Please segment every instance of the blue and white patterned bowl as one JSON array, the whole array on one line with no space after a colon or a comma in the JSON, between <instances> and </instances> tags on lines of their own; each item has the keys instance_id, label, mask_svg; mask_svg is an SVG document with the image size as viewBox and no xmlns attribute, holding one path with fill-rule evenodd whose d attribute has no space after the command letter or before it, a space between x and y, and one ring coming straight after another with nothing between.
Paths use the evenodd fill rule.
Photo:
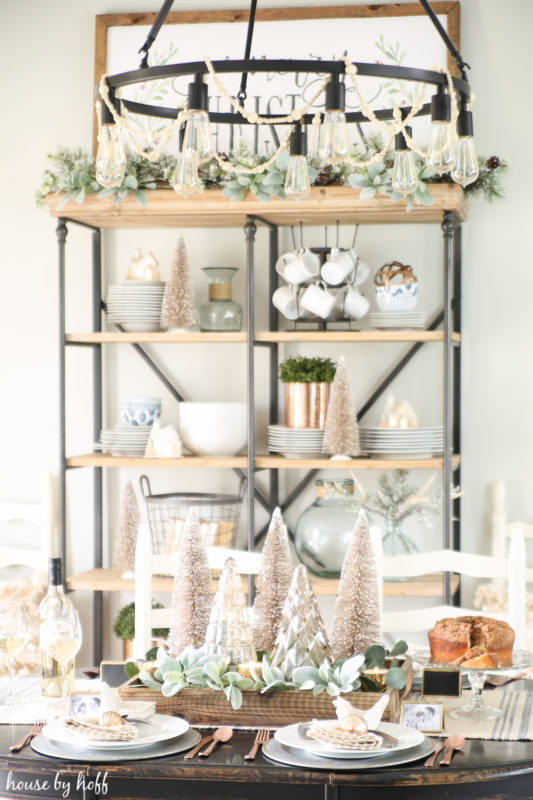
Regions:
<instances>
[{"instance_id":1,"label":"blue and white patterned bowl","mask_svg":"<svg viewBox=\"0 0 533 800\"><path fill-rule=\"evenodd\" d=\"M408 312L414 310L416 306L418 298L418 287L416 282L410 282L405 284L382 286L375 287L377 305L380 311L385 312Z\"/></svg>"},{"instance_id":2,"label":"blue and white patterned bowl","mask_svg":"<svg viewBox=\"0 0 533 800\"><path fill-rule=\"evenodd\" d=\"M152 425L156 419L160 418L161 410L161 398L155 397L130 397L121 399L121 411L122 419L128 424L135 426Z\"/></svg>"}]
</instances>

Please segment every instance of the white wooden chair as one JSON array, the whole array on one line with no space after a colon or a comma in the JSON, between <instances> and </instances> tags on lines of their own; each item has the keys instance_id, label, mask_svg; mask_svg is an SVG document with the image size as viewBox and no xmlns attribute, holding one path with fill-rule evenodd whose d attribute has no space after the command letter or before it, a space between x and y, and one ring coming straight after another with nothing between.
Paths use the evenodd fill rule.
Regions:
<instances>
[{"instance_id":1,"label":"white wooden chair","mask_svg":"<svg viewBox=\"0 0 533 800\"><path fill-rule=\"evenodd\" d=\"M506 619L516 632L515 647L522 650L525 645L525 552L523 535L519 529L515 529L512 535L508 557L477 555L449 550L442 550L406 556L390 557L378 557L383 578L400 577L413 577L436 572L450 572L477 578L497 579L501 581L508 580L509 600L507 615L493 614L492 616ZM405 633L426 631L432 628L436 621L442 618L466 615L479 615L479 610L443 605L432 607L382 613L382 629L384 633L400 632Z\"/></svg>"},{"instance_id":2,"label":"white wooden chair","mask_svg":"<svg viewBox=\"0 0 533 800\"><path fill-rule=\"evenodd\" d=\"M149 526L142 522L139 527L135 558L135 636L133 647L133 658L142 658L150 646L152 628L169 627L171 608L151 609L152 587L152 574L173 576L176 572L178 553L154 555L152 551ZM245 551L214 547L206 547L210 569L221 570L227 558L231 556L235 559L238 572L242 574L258 574L261 553L252 553Z\"/></svg>"},{"instance_id":3,"label":"white wooden chair","mask_svg":"<svg viewBox=\"0 0 533 800\"><path fill-rule=\"evenodd\" d=\"M26 503L0 500L0 569L15 566L24 566L39 571L46 569L48 556L57 554L51 552L57 531L55 523L53 481L53 476L47 474L43 480L41 503ZM23 544L16 543L22 538Z\"/></svg>"},{"instance_id":4,"label":"white wooden chair","mask_svg":"<svg viewBox=\"0 0 533 800\"><path fill-rule=\"evenodd\" d=\"M512 537L513 531L517 529L522 531L524 539L533 539L533 523L527 523L523 521L507 521L507 517L505 509L505 486L501 481L493 485L492 494L491 523L490 521L492 548L492 555L497 558L506 557L509 547L509 541ZM526 568L526 582L533 582L533 568Z\"/></svg>"}]
</instances>

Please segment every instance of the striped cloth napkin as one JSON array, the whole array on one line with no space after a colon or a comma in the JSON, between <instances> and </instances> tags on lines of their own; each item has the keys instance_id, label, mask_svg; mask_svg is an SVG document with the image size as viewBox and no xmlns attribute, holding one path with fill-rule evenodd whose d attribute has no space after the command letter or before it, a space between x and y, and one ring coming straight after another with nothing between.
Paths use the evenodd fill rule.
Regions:
<instances>
[{"instance_id":1,"label":"striped cloth napkin","mask_svg":"<svg viewBox=\"0 0 533 800\"><path fill-rule=\"evenodd\" d=\"M468 689L458 698L427 698L411 695L408 700L435 702L444 702L444 731L438 734L426 734L440 736L458 733L468 738L509 741L520 740L533 740L533 692L494 690L483 693L483 701L490 706L500 708L503 712L502 716L495 720L475 721L453 718L450 713L454 709L462 707L470 702L471 693Z\"/></svg>"},{"instance_id":2,"label":"striped cloth napkin","mask_svg":"<svg viewBox=\"0 0 533 800\"><path fill-rule=\"evenodd\" d=\"M14 705L0 704L0 724L11 724L32 725L39 719L51 721L60 716L66 716L66 705L63 709L58 708L58 699L47 700L40 695L40 679L36 677L20 677L13 680L13 690L19 697ZM75 684L75 692L99 692L99 680L76 679ZM3 682L0 692L0 700L7 692L6 682Z\"/></svg>"}]
</instances>

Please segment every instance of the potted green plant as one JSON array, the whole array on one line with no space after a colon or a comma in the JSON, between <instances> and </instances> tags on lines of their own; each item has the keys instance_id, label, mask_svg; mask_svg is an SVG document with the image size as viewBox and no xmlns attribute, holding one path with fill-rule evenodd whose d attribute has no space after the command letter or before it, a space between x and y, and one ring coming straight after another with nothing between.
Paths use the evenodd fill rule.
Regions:
<instances>
[{"instance_id":1,"label":"potted green plant","mask_svg":"<svg viewBox=\"0 0 533 800\"><path fill-rule=\"evenodd\" d=\"M336 365L330 358L316 357L309 357L299 355L288 358L279 365L279 378L285 385L285 426L293 428L325 428L330 386L335 376Z\"/></svg>"},{"instance_id":2,"label":"potted green plant","mask_svg":"<svg viewBox=\"0 0 533 800\"><path fill-rule=\"evenodd\" d=\"M132 656L132 644L135 632L135 603L131 602L123 607L118 613L113 624L113 630L117 637L123 640L123 659L126 660ZM168 628L161 629L152 629L152 637L159 640L168 638ZM160 603L152 599L152 609L164 608Z\"/></svg>"}]
</instances>

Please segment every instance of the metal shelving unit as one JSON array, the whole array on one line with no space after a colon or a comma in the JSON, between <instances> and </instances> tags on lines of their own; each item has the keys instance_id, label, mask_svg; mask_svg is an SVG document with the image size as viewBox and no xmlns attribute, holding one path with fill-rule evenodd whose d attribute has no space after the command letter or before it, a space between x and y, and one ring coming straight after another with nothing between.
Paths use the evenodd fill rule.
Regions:
<instances>
[{"instance_id":1,"label":"metal shelving unit","mask_svg":"<svg viewBox=\"0 0 533 800\"><path fill-rule=\"evenodd\" d=\"M87 467L94 470L94 525L93 570L67 579L67 588L92 588L94 592L94 663L101 661L102 617L102 591L131 588L109 570L103 570L102 536L103 468L126 466L188 468L230 468L249 477L247 501L248 519L248 548L253 550L267 529L255 531L255 505L257 501L270 513L277 504L285 511L322 468L374 469L401 468L442 468L445 503L443 523L445 548L460 547L460 499L450 500L451 482L460 483L461 222L466 219L466 206L461 187L441 184L432 188L435 201L433 207L416 207L407 215L404 203L393 203L386 197L362 202L351 188L339 187L313 189L309 198L297 204L276 199L268 206L259 206L254 197L232 205L214 189L184 201L168 189L151 192L148 209L143 209L130 199L117 204L88 197L82 206L70 202L58 211L59 197L49 198L50 213L57 218L59 281L60 409L60 511L61 553L65 559L67 552L66 519L67 471ZM294 461L255 452L255 400L254 395L255 347L269 348L269 422L278 422L278 372L279 346L284 342L406 342L409 346L357 413L361 419L425 343L440 343L443 348L443 398L445 445L443 457L422 460L354 459L346 462L313 460ZM92 431L96 441L102 426L102 345L124 343L131 345L177 400L183 398L142 345L148 343L245 343L247 354L248 394L248 454L244 457L220 459L196 458L152 460L91 454L66 456L66 393L65 354L67 346L92 348L93 408ZM254 246L258 226L267 226L269 242L269 297L277 287L278 225L301 221L305 224L365 224L423 222L442 226L444 287L443 308L424 331L278 331L277 310L269 303L268 331L256 331L254 319ZM102 313L106 309L101 297L102 235L103 229L141 227L233 227L244 226L247 275L247 331L231 334L184 333L125 333L118 325L113 332L102 331ZM65 327L66 242L69 224L81 225L90 232L92 241L92 332L67 333ZM459 582L447 574L441 587L436 579L398 584L389 593L434 596L439 587L446 603L450 602ZM286 498L279 498L278 469L304 468L309 471ZM269 469L269 489L267 498L255 486L254 471ZM330 593L321 586L320 593Z\"/></svg>"}]
</instances>

